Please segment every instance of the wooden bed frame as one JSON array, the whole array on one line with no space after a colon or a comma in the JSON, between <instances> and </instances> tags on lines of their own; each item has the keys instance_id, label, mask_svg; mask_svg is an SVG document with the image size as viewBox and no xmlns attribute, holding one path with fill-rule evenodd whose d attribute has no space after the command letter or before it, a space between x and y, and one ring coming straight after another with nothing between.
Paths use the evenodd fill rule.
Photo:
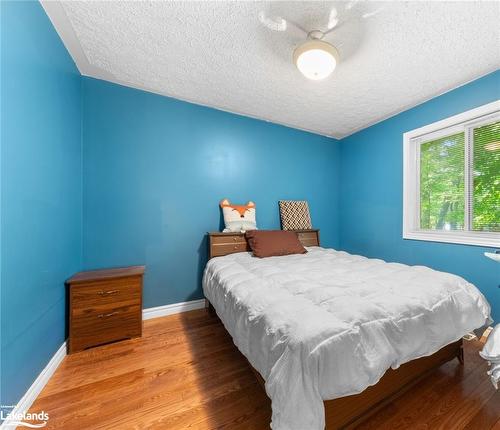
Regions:
<instances>
[{"instance_id":1,"label":"wooden bed frame","mask_svg":"<svg viewBox=\"0 0 500 430\"><path fill-rule=\"evenodd\" d=\"M389 403L410 389L416 384L443 364L457 358L462 365L464 361L462 338L459 341L449 344L434 354L429 356L416 359L404 364L395 370L389 369L376 385L369 387L360 394L324 401L326 424L327 430L346 429L353 429ZM250 249L244 235L240 233L209 233L209 258L233 253L249 251ZM304 246L319 246L319 230L296 230L298 237ZM264 387L264 381L260 374L252 367L255 374L260 384ZM212 306L206 299L207 310L212 314L216 315Z\"/></svg>"}]
</instances>

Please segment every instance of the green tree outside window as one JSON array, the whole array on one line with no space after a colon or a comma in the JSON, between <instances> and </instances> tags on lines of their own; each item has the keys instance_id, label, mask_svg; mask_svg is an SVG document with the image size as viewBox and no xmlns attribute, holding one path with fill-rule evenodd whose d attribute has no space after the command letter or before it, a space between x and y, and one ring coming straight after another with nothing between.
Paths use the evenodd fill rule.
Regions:
<instances>
[{"instance_id":1,"label":"green tree outside window","mask_svg":"<svg viewBox=\"0 0 500 430\"><path fill-rule=\"evenodd\" d=\"M495 122L472 129L471 135L470 167L465 165L465 155L466 147L465 131L422 143L420 148L420 228L426 230L465 230L467 212L465 204L466 194L469 195L470 217L470 229L475 231L500 232L500 122ZM465 189L465 175L470 172L470 192Z\"/></svg>"},{"instance_id":2,"label":"green tree outside window","mask_svg":"<svg viewBox=\"0 0 500 430\"><path fill-rule=\"evenodd\" d=\"M465 144L464 133L462 132L421 144L420 149L420 225L421 229L438 230L462 230L464 226L465 207L464 186L464 164Z\"/></svg>"},{"instance_id":3,"label":"green tree outside window","mask_svg":"<svg viewBox=\"0 0 500 430\"><path fill-rule=\"evenodd\" d=\"M476 231L481 231L500 232L500 121L473 129L473 190L472 213L472 228Z\"/></svg>"}]
</instances>

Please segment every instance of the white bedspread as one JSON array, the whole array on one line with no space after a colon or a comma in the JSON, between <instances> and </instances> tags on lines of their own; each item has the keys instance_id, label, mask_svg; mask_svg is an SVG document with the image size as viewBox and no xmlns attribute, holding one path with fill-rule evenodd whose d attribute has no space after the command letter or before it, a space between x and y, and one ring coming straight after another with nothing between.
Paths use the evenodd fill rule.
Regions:
<instances>
[{"instance_id":1,"label":"white bedspread","mask_svg":"<svg viewBox=\"0 0 500 430\"><path fill-rule=\"evenodd\" d=\"M325 427L323 401L357 393L376 383L390 367L395 368L406 362L419 357L429 355L489 321L490 307L481 293L472 285L460 277L421 266L408 266L313 246L307 254L259 259L248 253L239 253L213 259L208 262L203 279L203 289L237 346L266 381L266 391L272 402L272 428L276 430L319 430Z\"/></svg>"}]
</instances>

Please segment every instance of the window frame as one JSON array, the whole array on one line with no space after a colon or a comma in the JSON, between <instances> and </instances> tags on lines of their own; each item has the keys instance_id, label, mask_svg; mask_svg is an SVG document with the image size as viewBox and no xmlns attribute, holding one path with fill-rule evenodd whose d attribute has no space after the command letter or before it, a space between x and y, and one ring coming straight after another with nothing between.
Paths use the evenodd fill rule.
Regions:
<instances>
[{"instance_id":1,"label":"window frame","mask_svg":"<svg viewBox=\"0 0 500 430\"><path fill-rule=\"evenodd\" d=\"M472 152L471 138L474 128L500 118L500 99L493 102L459 114L407 132L403 134L403 239L451 243L500 248L500 232L483 232L470 230L472 219L472 205L473 201L472 190L472 163L470 163ZM420 145L431 140L460 132L464 132L465 149L464 160L464 211L464 230L438 230L425 230L420 228Z\"/></svg>"}]
</instances>

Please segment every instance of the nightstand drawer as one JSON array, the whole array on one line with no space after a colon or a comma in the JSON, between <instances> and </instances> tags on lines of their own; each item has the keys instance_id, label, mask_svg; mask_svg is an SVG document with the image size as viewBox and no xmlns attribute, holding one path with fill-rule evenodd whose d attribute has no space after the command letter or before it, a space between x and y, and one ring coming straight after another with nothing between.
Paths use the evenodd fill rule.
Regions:
<instances>
[{"instance_id":1,"label":"nightstand drawer","mask_svg":"<svg viewBox=\"0 0 500 430\"><path fill-rule=\"evenodd\" d=\"M300 240L316 240L317 238L317 233L315 232L299 232L297 234Z\"/></svg>"},{"instance_id":2,"label":"nightstand drawer","mask_svg":"<svg viewBox=\"0 0 500 430\"><path fill-rule=\"evenodd\" d=\"M141 296L141 279L136 277L118 279L111 281L98 281L80 285L75 285L71 290L73 308L101 307L107 304L115 305L121 303L136 304L140 304Z\"/></svg>"},{"instance_id":3,"label":"nightstand drawer","mask_svg":"<svg viewBox=\"0 0 500 430\"><path fill-rule=\"evenodd\" d=\"M213 236L211 239L213 244L229 244L246 243L246 239L245 239L244 235L237 233L239 234L230 234L228 233L227 235Z\"/></svg>"},{"instance_id":4,"label":"nightstand drawer","mask_svg":"<svg viewBox=\"0 0 500 430\"><path fill-rule=\"evenodd\" d=\"M237 242L239 243L219 244L212 244L212 257L220 256L225 255L232 253L250 251L249 245L245 242Z\"/></svg>"},{"instance_id":5,"label":"nightstand drawer","mask_svg":"<svg viewBox=\"0 0 500 430\"><path fill-rule=\"evenodd\" d=\"M317 231L306 232L302 231L303 232L297 232L298 237L303 246L319 246L319 240Z\"/></svg>"},{"instance_id":6,"label":"nightstand drawer","mask_svg":"<svg viewBox=\"0 0 500 430\"><path fill-rule=\"evenodd\" d=\"M79 350L105 343L122 339L140 336L142 327L142 320L140 316L142 311L140 305L111 308L105 311L84 313L77 315L73 314L72 321L73 338L70 339L71 345L71 349Z\"/></svg>"},{"instance_id":7,"label":"nightstand drawer","mask_svg":"<svg viewBox=\"0 0 500 430\"><path fill-rule=\"evenodd\" d=\"M86 306L72 306L71 313L72 318L77 318L86 316L91 315L106 314L114 311L118 308L121 308L137 306L141 307L141 302L140 297L136 299L126 299L119 301L110 303L106 302L98 303Z\"/></svg>"}]
</instances>

